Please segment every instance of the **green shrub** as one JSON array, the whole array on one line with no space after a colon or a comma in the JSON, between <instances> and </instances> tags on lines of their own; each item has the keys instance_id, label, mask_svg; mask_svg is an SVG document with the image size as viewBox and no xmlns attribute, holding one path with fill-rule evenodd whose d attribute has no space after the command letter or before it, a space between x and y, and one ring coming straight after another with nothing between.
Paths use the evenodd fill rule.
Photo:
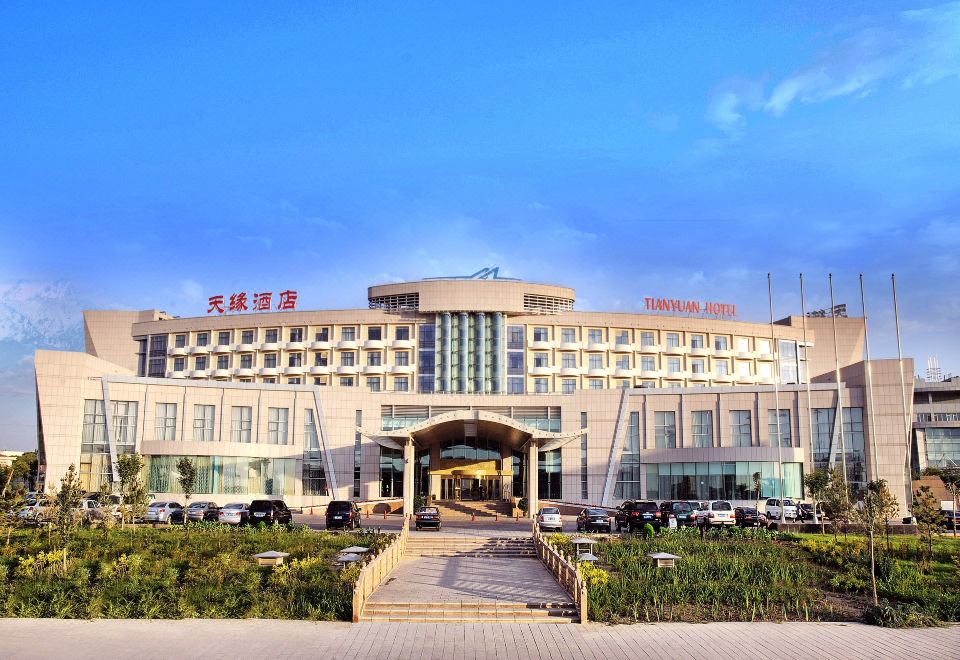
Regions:
<instances>
[{"instance_id":1,"label":"green shrub","mask_svg":"<svg viewBox=\"0 0 960 660\"><path fill-rule=\"evenodd\" d=\"M941 625L937 619L913 605L895 604L884 602L877 606L872 606L865 610L863 618L865 622L871 625L894 628L917 627L928 627Z\"/></svg>"}]
</instances>

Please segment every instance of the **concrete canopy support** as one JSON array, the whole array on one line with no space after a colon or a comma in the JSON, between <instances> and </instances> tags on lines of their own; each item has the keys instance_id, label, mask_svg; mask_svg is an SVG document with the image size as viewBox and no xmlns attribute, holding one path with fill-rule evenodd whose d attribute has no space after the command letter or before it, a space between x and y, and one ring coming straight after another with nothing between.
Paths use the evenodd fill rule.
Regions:
<instances>
[{"instance_id":1,"label":"concrete canopy support","mask_svg":"<svg viewBox=\"0 0 960 660\"><path fill-rule=\"evenodd\" d=\"M538 496L538 446L536 440L532 439L528 441L528 459L527 472L528 482L527 489L528 511L531 518L535 518L539 509Z\"/></svg>"},{"instance_id":2,"label":"concrete canopy support","mask_svg":"<svg viewBox=\"0 0 960 660\"><path fill-rule=\"evenodd\" d=\"M414 476L415 454L414 445L412 439L408 439L404 444L403 453L403 512L406 520L414 514Z\"/></svg>"}]
</instances>

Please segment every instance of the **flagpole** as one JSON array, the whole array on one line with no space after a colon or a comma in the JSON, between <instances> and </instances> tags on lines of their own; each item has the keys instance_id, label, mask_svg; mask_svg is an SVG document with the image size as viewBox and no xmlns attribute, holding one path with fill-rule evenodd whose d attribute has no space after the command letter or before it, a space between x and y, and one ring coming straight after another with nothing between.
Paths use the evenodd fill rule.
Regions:
<instances>
[{"instance_id":1,"label":"flagpole","mask_svg":"<svg viewBox=\"0 0 960 660\"><path fill-rule=\"evenodd\" d=\"M877 424L875 414L872 387L872 371L868 325L868 317L865 304L864 281L863 274L860 272L859 279L860 283L861 303L865 337L866 363L866 389L870 419L869 427L870 431L870 447L873 466L873 478L867 481L875 481L879 479L878 461L876 449L875 429Z\"/></svg>"},{"instance_id":2,"label":"flagpole","mask_svg":"<svg viewBox=\"0 0 960 660\"><path fill-rule=\"evenodd\" d=\"M912 458L910 426L910 420L907 409L906 393L900 331L897 292L896 287L895 274L891 274L897 344L902 406L902 414L904 422L905 444L905 451L904 472L906 493L909 512L912 518L913 501L912 480Z\"/></svg>"},{"instance_id":3,"label":"flagpole","mask_svg":"<svg viewBox=\"0 0 960 660\"><path fill-rule=\"evenodd\" d=\"M844 416L843 413L838 344L836 322L836 308L832 280L832 272L828 276L831 305L831 316L832 320L835 360L835 377L837 392L837 404L839 416L839 435L844 482L847 487L847 499L850 499L847 470L845 440L843 425Z\"/></svg>"},{"instance_id":4,"label":"flagpole","mask_svg":"<svg viewBox=\"0 0 960 660\"><path fill-rule=\"evenodd\" d=\"M779 491L780 505L780 522L785 524L784 483L781 431L779 409L779 350L774 333L774 323L772 297L772 276L768 272L768 293L771 340L774 359L775 416L777 437L776 437L780 487Z\"/></svg>"},{"instance_id":5,"label":"flagpole","mask_svg":"<svg viewBox=\"0 0 960 660\"><path fill-rule=\"evenodd\" d=\"M800 296L802 317L803 337L804 348L803 352L804 358L804 374L808 416L808 427L810 439L810 445L811 467L816 468L813 460L814 444L813 421L810 382L809 359L809 350L807 336L807 330L805 304L803 274L800 272ZM817 522L816 510L814 512L814 523Z\"/></svg>"}]
</instances>

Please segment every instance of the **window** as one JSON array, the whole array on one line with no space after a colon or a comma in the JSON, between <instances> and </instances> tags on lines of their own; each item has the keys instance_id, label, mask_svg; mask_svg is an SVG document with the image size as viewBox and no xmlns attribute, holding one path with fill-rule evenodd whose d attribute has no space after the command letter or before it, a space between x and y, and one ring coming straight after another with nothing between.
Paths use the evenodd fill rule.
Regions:
<instances>
[{"instance_id":1,"label":"window","mask_svg":"<svg viewBox=\"0 0 960 660\"><path fill-rule=\"evenodd\" d=\"M714 336L714 346L715 350L728 350L728 337L724 336Z\"/></svg>"},{"instance_id":2,"label":"window","mask_svg":"<svg viewBox=\"0 0 960 660\"><path fill-rule=\"evenodd\" d=\"M645 371L656 371L655 357L651 356L641 356L641 369Z\"/></svg>"},{"instance_id":3,"label":"window","mask_svg":"<svg viewBox=\"0 0 960 660\"><path fill-rule=\"evenodd\" d=\"M289 408L280 408L270 407L268 410L268 443L284 445L287 444L287 439Z\"/></svg>"},{"instance_id":4,"label":"window","mask_svg":"<svg viewBox=\"0 0 960 660\"><path fill-rule=\"evenodd\" d=\"M620 459L620 468L615 488L614 497L618 499L633 499L641 497L641 490L640 437L639 412L630 412L626 438Z\"/></svg>"},{"instance_id":5,"label":"window","mask_svg":"<svg viewBox=\"0 0 960 660\"><path fill-rule=\"evenodd\" d=\"M692 359L691 362L691 367L692 373L699 374L705 373L705 363L704 359Z\"/></svg>"},{"instance_id":6,"label":"window","mask_svg":"<svg viewBox=\"0 0 960 660\"><path fill-rule=\"evenodd\" d=\"M394 387L395 391L402 392L407 392L409 389L409 382L407 377L395 377L394 380Z\"/></svg>"},{"instance_id":7,"label":"window","mask_svg":"<svg viewBox=\"0 0 960 660\"><path fill-rule=\"evenodd\" d=\"M508 326L507 339L507 349L522 349L524 346L524 326Z\"/></svg>"},{"instance_id":8,"label":"window","mask_svg":"<svg viewBox=\"0 0 960 660\"><path fill-rule=\"evenodd\" d=\"M252 344L254 341L254 330L243 330L241 334L241 344Z\"/></svg>"},{"instance_id":9,"label":"window","mask_svg":"<svg viewBox=\"0 0 960 660\"><path fill-rule=\"evenodd\" d=\"M381 366L382 362L382 353L380 351L367 353L367 366Z\"/></svg>"},{"instance_id":10,"label":"window","mask_svg":"<svg viewBox=\"0 0 960 660\"><path fill-rule=\"evenodd\" d=\"M341 330L341 341L356 341L356 327L343 327Z\"/></svg>"},{"instance_id":11,"label":"window","mask_svg":"<svg viewBox=\"0 0 960 660\"><path fill-rule=\"evenodd\" d=\"M304 495L327 495L327 487L318 432L313 409L306 409L304 420L304 445L302 482Z\"/></svg>"},{"instance_id":12,"label":"window","mask_svg":"<svg viewBox=\"0 0 960 660\"><path fill-rule=\"evenodd\" d=\"M358 430L355 434L354 451L353 493L353 497L356 498L360 497L361 492L361 434ZM355 426L359 429L362 425L362 410L355 410ZM350 385L352 385L352 378L351 381Z\"/></svg>"},{"instance_id":13,"label":"window","mask_svg":"<svg viewBox=\"0 0 960 660\"><path fill-rule=\"evenodd\" d=\"M671 374L675 374L681 372L681 362L680 358L670 357L668 360L668 372Z\"/></svg>"},{"instance_id":14,"label":"window","mask_svg":"<svg viewBox=\"0 0 960 660\"><path fill-rule=\"evenodd\" d=\"M780 409L779 414L779 435L781 447L792 447L791 434L791 417L789 409ZM770 446L776 446L778 434L776 413L772 409L768 411L768 429L770 440Z\"/></svg>"},{"instance_id":15,"label":"window","mask_svg":"<svg viewBox=\"0 0 960 660\"><path fill-rule=\"evenodd\" d=\"M573 328L562 328L561 331L561 342L566 343L574 343L577 341L576 336L576 330Z\"/></svg>"},{"instance_id":16,"label":"window","mask_svg":"<svg viewBox=\"0 0 960 660\"><path fill-rule=\"evenodd\" d=\"M253 358L252 354L244 354L240 356L240 368L248 369L252 368L253 364Z\"/></svg>"},{"instance_id":17,"label":"window","mask_svg":"<svg viewBox=\"0 0 960 660\"><path fill-rule=\"evenodd\" d=\"M562 458L561 451L558 449L545 452L538 452L538 472L539 496L543 499L562 499Z\"/></svg>"},{"instance_id":18,"label":"window","mask_svg":"<svg viewBox=\"0 0 960 660\"><path fill-rule=\"evenodd\" d=\"M570 353L565 353L561 355L562 364L562 368L567 369L573 369L577 368L577 358L576 354Z\"/></svg>"},{"instance_id":19,"label":"window","mask_svg":"<svg viewBox=\"0 0 960 660\"><path fill-rule=\"evenodd\" d=\"M356 353L352 352L346 352L340 354L340 362L341 366L355 366Z\"/></svg>"},{"instance_id":20,"label":"window","mask_svg":"<svg viewBox=\"0 0 960 660\"><path fill-rule=\"evenodd\" d=\"M593 390L598 390L603 389L604 383L603 379L588 379L588 389Z\"/></svg>"},{"instance_id":21,"label":"window","mask_svg":"<svg viewBox=\"0 0 960 660\"><path fill-rule=\"evenodd\" d=\"M641 331L641 346L651 346L655 345L655 341L654 332L650 331Z\"/></svg>"},{"instance_id":22,"label":"window","mask_svg":"<svg viewBox=\"0 0 960 660\"><path fill-rule=\"evenodd\" d=\"M185 367L185 358L179 357L174 359L174 366L173 370L176 372L180 372L184 371Z\"/></svg>"},{"instance_id":23,"label":"window","mask_svg":"<svg viewBox=\"0 0 960 660\"><path fill-rule=\"evenodd\" d=\"M693 446L698 448L713 447L713 420L712 411L708 410L702 411L693 411Z\"/></svg>"},{"instance_id":24,"label":"window","mask_svg":"<svg viewBox=\"0 0 960 660\"><path fill-rule=\"evenodd\" d=\"M751 365L749 362L741 361L737 363L737 367L738 375L743 376L751 376Z\"/></svg>"},{"instance_id":25,"label":"window","mask_svg":"<svg viewBox=\"0 0 960 660\"><path fill-rule=\"evenodd\" d=\"M409 366L409 352L405 351L400 351L395 354L395 364L398 366Z\"/></svg>"},{"instance_id":26,"label":"window","mask_svg":"<svg viewBox=\"0 0 960 660\"><path fill-rule=\"evenodd\" d=\"M146 376L147 370L147 353L148 339L144 337L135 338L138 346L138 350L137 354L138 358L138 363L137 374L140 376Z\"/></svg>"},{"instance_id":27,"label":"window","mask_svg":"<svg viewBox=\"0 0 960 660\"><path fill-rule=\"evenodd\" d=\"M182 348L186 346L186 334L179 334L175 336L175 347Z\"/></svg>"},{"instance_id":28,"label":"window","mask_svg":"<svg viewBox=\"0 0 960 660\"><path fill-rule=\"evenodd\" d=\"M196 342L196 346L207 346L209 343L209 333L205 332L197 333Z\"/></svg>"},{"instance_id":29,"label":"window","mask_svg":"<svg viewBox=\"0 0 960 660\"><path fill-rule=\"evenodd\" d=\"M630 368L630 357L628 356L617 357L616 364L616 369L629 370Z\"/></svg>"},{"instance_id":30,"label":"window","mask_svg":"<svg viewBox=\"0 0 960 660\"><path fill-rule=\"evenodd\" d=\"M764 378L768 378L772 377L772 365L769 363L764 363L762 362L757 365L758 372L758 376Z\"/></svg>"},{"instance_id":31,"label":"window","mask_svg":"<svg viewBox=\"0 0 960 660\"><path fill-rule=\"evenodd\" d=\"M731 447L747 447L752 446L752 435L751 414L749 410L731 410L730 415Z\"/></svg>"},{"instance_id":32,"label":"window","mask_svg":"<svg viewBox=\"0 0 960 660\"><path fill-rule=\"evenodd\" d=\"M278 329L267 329L265 332L265 343L276 343L278 340Z\"/></svg>"},{"instance_id":33,"label":"window","mask_svg":"<svg viewBox=\"0 0 960 660\"><path fill-rule=\"evenodd\" d=\"M222 346L230 344L231 335L230 331L219 331L218 334L218 338L217 343Z\"/></svg>"},{"instance_id":34,"label":"window","mask_svg":"<svg viewBox=\"0 0 960 660\"><path fill-rule=\"evenodd\" d=\"M173 403L157 403L155 415L155 432L154 439L161 441L174 441L176 437L177 404Z\"/></svg>"},{"instance_id":35,"label":"window","mask_svg":"<svg viewBox=\"0 0 960 660\"><path fill-rule=\"evenodd\" d=\"M549 367L549 353L534 353L534 367Z\"/></svg>"},{"instance_id":36,"label":"window","mask_svg":"<svg viewBox=\"0 0 960 660\"><path fill-rule=\"evenodd\" d=\"M272 353L264 355L264 368L277 368L277 354Z\"/></svg>"},{"instance_id":37,"label":"window","mask_svg":"<svg viewBox=\"0 0 960 660\"><path fill-rule=\"evenodd\" d=\"M729 375L729 363L724 360L719 360L714 362L714 370L717 375Z\"/></svg>"},{"instance_id":38,"label":"window","mask_svg":"<svg viewBox=\"0 0 960 660\"><path fill-rule=\"evenodd\" d=\"M549 332L548 328L544 327L535 327L533 332L534 334L534 341L541 341L539 342L549 341Z\"/></svg>"},{"instance_id":39,"label":"window","mask_svg":"<svg viewBox=\"0 0 960 660\"><path fill-rule=\"evenodd\" d=\"M340 377L339 382L340 386L347 387L351 387L354 385L354 381L353 377Z\"/></svg>"},{"instance_id":40,"label":"window","mask_svg":"<svg viewBox=\"0 0 960 660\"><path fill-rule=\"evenodd\" d=\"M102 400L88 400L84 401L84 410L82 444L81 452L96 452L100 453L108 451L104 407Z\"/></svg>"},{"instance_id":41,"label":"window","mask_svg":"<svg viewBox=\"0 0 960 660\"><path fill-rule=\"evenodd\" d=\"M231 441L239 443L251 443L252 416L252 407L246 406L233 406L231 412Z\"/></svg>"},{"instance_id":42,"label":"window","mask_svg":"<svg viewBox=\"0 0 960 660\"><path fill-rule=\"evenodd\" d=\"M370 391L375 392L379 392L381 389L381 379L378 377L368 377L366 380L367 387Z\"/></svg>"},{"instance_id":43,"label":"window","mask_svg":"<svg viewBox=\"0 0 960 660\"><path fill-rule=\"evenodd\" d=\"M778 462L755 462L739 461L735 462L683 462L651 464L645 464L647 483L646 497L650 499L677 500L743 500L752 501L768 497L779 497L780 484ZM794 498L801 498L802 463L783 463L783 479L785 495ZM755 488L752 477L756 472L761 475L759 493Z\"/></svg>"},{"instance_id":44,"label":"window","mask_svg":"<svg viewBox=\"0 0 960 660\"><path fill-rule=\"evenodd\" d=\"M382 340L382 327L376 326L374 327L368 327L367 332L367 339L374 341Z\"/></svg>"},{"instance_id":45,"label":"window","mask_svg":"<svg viewBox=\"0 0 960 660\"><path fill-rule=\"evenodd\" d=\"M277 382L275 377L267 377L263 379L263 383L267 383L272 384Z\"/></svg>"},{"instance_id":46,"label":"window","mask_svg":"<svg viewBox=\"0 0 960 660\"><path fill-rule=\"evenodd\" d=\"M604 369L604 354L589 354L588 361L589 369Z\"/></svg>"},{"instance_id":47,"label":"window","mask_svg":"<svg viewBox=\"0 0 960 660\"><path fill-rule=\"evenodd\" d=\"M598 329L588 329L588 343L593 344L599 343L603 343L603 335L602 330Z\"/></svg>"},{"instance_id":48,"label":"window","mask_svg":"<svg viewBox=\"0 0 960 660\"><path fill-rule=\"evenodd\" d=\"M291 328L289 331L289 342L303 342L303 328Z\"/></svg>"},{"instance_id":49,"label":"window","mask_svg":"<svg viewBox=\"0 0 960 660\"><path fill-rule=\"evenodd\" d=\"M314 366L328 366L328 359L326 353L316 353L314 356Z\"/></svg>"},{"instance_id":50,"label":"window","mask_svg":"<svg viewBox=\"0 0 960 660\"><path fill-rule=\"evenodd\" d=\"M297 385L301 384L301 378L299 377L291 377L287 379L287 384L293 384Z\"/></svg>"},{"instance_id":51,"label":"window","mask_svg":"<svg viewBox=\"0 0 960 660\"><path fill-rule=\"evenodd\" d=\"M680 347L680 339L678 333L666 333L666 347Z\"/></svg>"},{"instance_id":52,"label":"window","mask_svg":"<svg viewBox=\"0 0 960 660\"><path fill-rule=\"evenodd\" d=\"M703 335L696 334L691 336L691 348L704 348L704 339Z\"/></svg>"},{"instance_id":53,"label":"window","mask_svg":"<svg viewBox=\"0 0 960 660\"><path fill-rule=\"evenodd\" d=\"M798 346L796 341L779 340L778 346L779 371L781 384L797 384L800 382L799 377Z\"/></svg>"},{"instance_id":54,"label":"window","mask_svg":"<svg viewBox=\"0 0 960 660\"><path fill-rule=\"evenodd\" d=\"M195 358L195 369L199 371L205 370L207 367L207 356L199 356Z\"/></svg>"},{"instance_id":55,"label":"window","mask_svg":"<svg viewBox=\"0 0 960 660\"><path fill-rule=\"evenodd\" d=\"M410 339L410 326L400 326L395 328L395 340L403 340L405 341Z\"/></svg>"},{"instance_id":56,"label":"window","mask_svg":"<svg viewBox=\"0 0 960 660\"><path fill-rule=\"evenodd\" d=\"M208 442L213 441L215 405L194 404L194 409L193 432L193 441L204 441Z\"/></svg>"},{"instance_id":57,"label":"window","mask_svg":"<svg viewBox=\"0 0 960 660\"><path fill-rule=\"evenodd\" d=\"M625 330L617 332L615 343L619 346L627 345L630 343L629 336L629 332Z\"/></svg>"},{"instance_id":58,"label":"window","mask_svg":"<svg viewBox=\"0 0 960 660\"><path fill-rule=\"evenodd\" d=\"M229 369L229 355L217 355L217 369Z\"/></svg>"},{"instance_id":59,"label":"window","mask_svg":"<svg viewBox=\"0 0 960 660\"><path fill-rule=\"evenodd\" d=\"M534 389L535 393L548 393L548 378L534 378Z\"/></svg>"},{"instance_id":60,"label":"window","mask_svg":"<svg viewBox=\"0 0 960 660\"><path fill-rule=\"evenodd\" d=\"M315 332L315 341L320 342L329 342L329 328L321 328Z\"/></svg>"},{"instance_id":61,"label":"window","mask_svg":"<svg viewBox=\"0 0 960 660\"><path fill-rule=\"evenodd\" d=\"M149 340L149 355L147 375L150 377L164 377L167 363L167 335L152 335Z\"/></svg>"},{"instance_id":62,"label":"window","mask_svg":"<svg viewBox=\"0 0 960 660\"><path fill-rule=\"evenodd\" d=\"M523 364L523 360L524 354L521 352L509 352L507 356L508 361L507 370L508 375L521 375L524 373Z\"/></svg>"},{"instance_id":63,"label":"window","mask_svg":"<svg viewBox=\"0 0 960 660\"><path fill-rule=\"evenodd\" d=\"M581 445L580 449L581 459L581 468L580 472L581 488L581 498L585 501L588 497L588 436L585 430L588 426L587 421L587 412L581 412Z\"/></svg>"},{"instance_id":64,"label":"window","mask_svg":"<svg viewBox=\"0 0 960 660\"><path fill-rule=\"evenodd\" d=\"M750 342L749 338L739 337L737 339L737 350L740 352L750 352Z\"/></svg>"},{"instance_id":65,"label":"window","mask_svg":"<svg viewBox=\"0 0 960 660\"><path fill-rule=\"evenodd\" d=\"M524 382L523 378L508 378L508 394L520 394L524 393Z\"/></svg>"},{"instance_id":66,"label":"window","mask_svg":"<svg viewBox=\"0 0 960 660\"><path fill-rule=\"evenodd\" d=\"M672 411L655 411L655 445L657 449L670 448L676 448L676 414Z\"/></svg>"},{"instance_id":67,"label":"window","mask_svg":"<svg viewBox=\"0 0 960 660\"><path fill-rule=\"evenodd\" d=\"M381 497L403 497L403 479L404 475L403 464L404 463L402 450L380 447L380 483L381 481L380 494Z\"/></svg>"},{"instance_id":68,"label":"window","mask_svg":"<svg viewBox=\"0 0 960 660\"><path fill-rule=\"evenodd\" d=\"M573 394L576 389L576 379L562 379L562 394Z\"/></svg>"},{"instance_id":69,"label":"window","mask_svg":"<svg viewBox=\"0 0 960 660\"><path fill-rule=\"evenodd\" d=\"M762 354L771 354L771 345L770 340L766 339L757 339L757 351Z\"/></svg>"}]
</instances>

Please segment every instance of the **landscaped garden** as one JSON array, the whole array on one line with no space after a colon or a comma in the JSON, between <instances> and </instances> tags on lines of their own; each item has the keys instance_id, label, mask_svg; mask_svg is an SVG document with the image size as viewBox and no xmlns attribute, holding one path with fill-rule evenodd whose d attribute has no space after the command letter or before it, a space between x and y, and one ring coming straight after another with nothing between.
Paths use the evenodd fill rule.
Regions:
<instances>
[{"instance_id":1,"label":"landscaped garden","mask_svg":"<svg viewBox=\"0 0 960 660\"><path fill-rule=\"evenodd\" d=\"M18 617L105 618L274 618L320 620L350 620L353 588L359 570L357 566L340 571L335 558L344 547L361 545L375 552L389 543L392 536L373 533L317 533L304 527L284 528L229 527L213 524L192 524L187 527L109 529L79 528L65 539L56 531L33 527L14 529L8 539L0 539L0 616ZM277 567L259 567L252 555L270 550L290 553L286 563Z\"/></svg>"},{"instance_id":2,"label":"landscaped garden","mask_svg":"<svg viewBox=\"0 0 960 660\"><path fill-rule=\"evenodd\" d=\"M889 549L883 540L877 541L877 579L880 607L873 606L867 547L863 537L835 538L831 535L801 535L738 529L712 531L702 540L698 531L690 528L663 532L649 537L600 538L591 551L600 558L596 566L583 565L588 586L590 620L610 622L661 621L862 620L883 625L930 625L942 621L960 621L960 541L946 537L935 537L931 554L916 537L891 537ZM657 568L647 553L666 552L679 556L675 568ZM568 535L551 535L547 539L568 556L575 553Z\"/></svg>"}]
</instances>

